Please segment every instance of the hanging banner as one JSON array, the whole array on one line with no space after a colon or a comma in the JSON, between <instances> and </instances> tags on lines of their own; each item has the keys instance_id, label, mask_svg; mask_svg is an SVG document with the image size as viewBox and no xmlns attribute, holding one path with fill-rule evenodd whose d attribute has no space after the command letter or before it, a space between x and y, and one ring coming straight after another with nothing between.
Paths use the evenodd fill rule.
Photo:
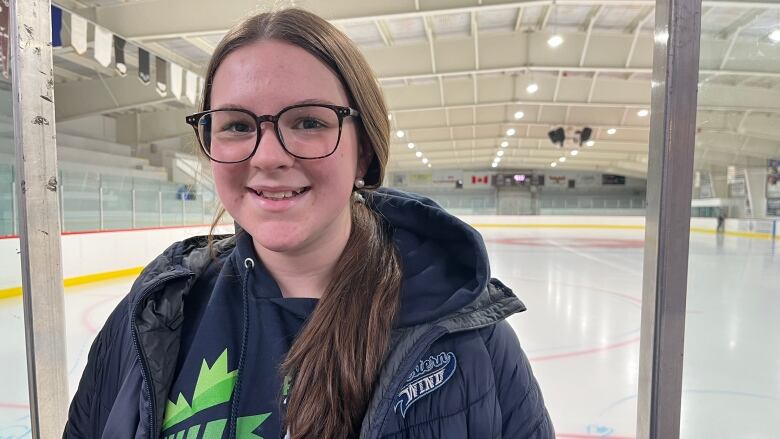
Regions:
<instances>
[{"instance_id":1,"label":"hanging banner","mask_svg":"<svg viewBox=\"0 0 780 439\"><path fill-rule=\"evenodd\" d=\"M113 44L114 48L115 68L119 75L123 77L127 75L127 66L125 62L125 49L126 41L118 36L114 35Z\"/></svg>"},{"instance_id":2,"label":"hanging banner","mask_svg":"<svg viewBox=\"0 0 780 439\"><path fill-rule=\"evenodd\" d=\"M83 18L77 15L71 14L71 37L70 44L79 55L86 53L87 49L87 21Z\"/></svg>"},{"instance_id":3,"label":"hanging banner","mask_svg":"<svg viewBox=\"0 0 780 439\"><path fill-rule=\"evenodd\" d=\"M174 96L178 99L180 99L182 95L182 77L183 71L182 67L174 63L170 63L170 89Z\"/></svg>"},{"instance_id":4,"label":"hanging banner","mask_svg":"<svg viewBox=\"0 0 780 439\"><path fill-rule=\"evenodd\" d=\"M185 93L186 97L193 105L197 103L197 96L198 76L193 72L187 70L186 75Z\"/></svg>"},{"instance_id":5,"label":"hanging banner","mask_svg":"<svg viewBox=\"0 0 780 439\"><path fill-rule=\"evenodd\" d=\"M62 26L62 9L52 4L51 9L52 33L52 47L62 47L62 38L61 34ZM3 4L2 9L7 9ZM3 24L4 28L7 29L9 28Z\"/></svg>"},{"instance_id":6,"label":"hanging banner","mask_svg":"<svg viewBox=\"0 0 780 439\"><path fill-rule=\"evenodd\" d=\"M144 84L150 84L150 57L149 52L141 48L138 49L139 69L139 73L138 73L140 81Z\"/></svg>"},{"instance_id":7,"label":"hanging banner","mask_svg":"<svg viewBox=\"0 0 780 439\"><path fill-rule=\"evenodd\" d=\"M0 2L0 71L5 79L9 79L10 64L10 10L8 6L6 6L5 2Z\"/></svg>"},{"instance_id":8,"label":"hanging banner","mask_svg":"<svg viewBox=\"0 0 780 439\"><path fill-rule=\"evenodd\" d=\"M168 91L167 69L167 62L163 59L156 57L156 90L162 97L166 96Z\"/></svg>"},{"instance_id":9,"label":"hanging banner","mask_svg":"<svg viewBox=\"0 0 780 439\"><path fill-rule=\"evenodd\" d=\"M547 186L551 187L568 188L568 178L563 175L546 175Z\"/></svg>"},{"instance_id":10,"label":"hanging banner","mask_svg":"<svg viewBox=\"0 0 780 439\"><path fill-rule=\"evenodd\" d=\"M780 198L780 160L768 160L767 184L766 193L766 198Z\"/></svg>"},{"instance_id":11,"label":"hanging banner","mask_svg":"<svg viewBox=\"0 0 780 439\"><path fill-rule=\"evenodd\" d=\"M111 32L106 29L99 26L95 26L94 54L94 58L98 61L98 63L104 67L108 67L111 63L113 36Z\"/></svg>"}]
</instances>

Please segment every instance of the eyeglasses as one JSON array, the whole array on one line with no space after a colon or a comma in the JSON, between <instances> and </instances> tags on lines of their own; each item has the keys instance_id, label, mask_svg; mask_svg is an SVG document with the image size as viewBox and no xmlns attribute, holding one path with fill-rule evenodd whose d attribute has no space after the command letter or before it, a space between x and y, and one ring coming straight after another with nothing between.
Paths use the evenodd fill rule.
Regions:
<instances>
[{"instance_id":1,"label":"eyeglasses","mask_svg":"<svg viewBox=\"0 0 780 439\"><path fill-rule=\"evenodd\" d=\"M220 109L201 112L190 115L185 118L186 122L193 127L201 147L210 160L221 163L238 163L249 159L256 153L262 134L260 128L263 122L273 122L275 135L286 152L299 159L318 159L328 157L334 153L339 143L344 117L359 117L359 112L353 108L326 104L302 104L285 107L275 115L257 115L245 109Z\"/></svg>"}]
</instances>

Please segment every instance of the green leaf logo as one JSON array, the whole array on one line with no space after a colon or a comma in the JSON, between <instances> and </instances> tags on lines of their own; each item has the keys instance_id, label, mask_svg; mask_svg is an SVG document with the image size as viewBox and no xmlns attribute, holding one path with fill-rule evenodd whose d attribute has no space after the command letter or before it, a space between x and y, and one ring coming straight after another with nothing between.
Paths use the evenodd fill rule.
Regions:
<instances>
[{"instance_id":1,"label":"green leaf logo","mask_svg":"<svg viewBox=\"0 0 780 439\"><path fill-rule=\"evenodd\" d=\"M176 402L168 401L166 405L165 416L162 429L167 429L183 421L204 410L229 401L233 392L237 371L228 371L228 352L226 348L210 368L205 359L204 359L199 373L194 392L192 405L189 404L184 395L180 393Z\"/></svg>"}]
</instances>

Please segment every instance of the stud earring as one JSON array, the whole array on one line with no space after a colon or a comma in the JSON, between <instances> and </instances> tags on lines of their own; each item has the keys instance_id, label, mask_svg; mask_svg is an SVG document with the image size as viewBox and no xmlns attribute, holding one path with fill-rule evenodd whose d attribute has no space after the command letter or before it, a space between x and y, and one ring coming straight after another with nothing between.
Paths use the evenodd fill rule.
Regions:
<instances>
[{"instance_id":1,"label":"stud earring","mask_svg":"<svg viewBox=\"0 0 780 439\"><path fill-rule=\"evenodd\" d=\"M365 182L363 178L357 178L354 183L354 187L358 189L362 189L365 185Z\"/></svg>"}]
</instances>

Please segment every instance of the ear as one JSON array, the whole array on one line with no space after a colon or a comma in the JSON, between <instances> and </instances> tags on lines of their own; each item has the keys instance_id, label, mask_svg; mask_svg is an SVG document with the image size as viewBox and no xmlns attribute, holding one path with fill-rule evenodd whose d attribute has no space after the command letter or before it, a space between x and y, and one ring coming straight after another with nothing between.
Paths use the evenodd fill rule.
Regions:
<instances>
[{"instance_id":1,"label":"ear","mask_svg":"<svg viewBox=\"0 0 780 439\"><path fill-rule=\"evenodd\" d=\"M374 157L374 153L371 148L363 145L360 145L356 173L356 178L364 178L372 161Z\"/></svg>"}]
</instances>

